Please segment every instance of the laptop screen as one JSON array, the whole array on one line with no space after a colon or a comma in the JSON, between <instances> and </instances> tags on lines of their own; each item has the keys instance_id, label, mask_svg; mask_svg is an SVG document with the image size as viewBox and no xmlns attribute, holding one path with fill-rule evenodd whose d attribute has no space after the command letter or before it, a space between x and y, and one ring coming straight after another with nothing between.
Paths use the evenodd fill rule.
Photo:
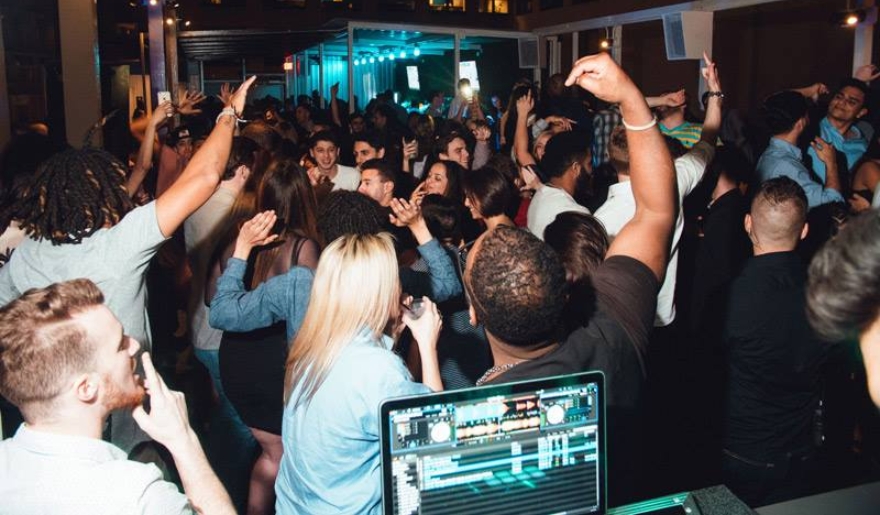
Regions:
<instances>
[{"instance_id":1,"label":"laptop screen","mask_svg":"<svg viewBox=\"0 0 880 515\"><path fill-rule=\"evenodd\" d=\"M381 407L380 427L382 451L384 513L389 514L479 514L508 512L522 514L564 514L605 513L605 477L604 378L598 371L521 382L388 400Z\"/></svg>"}]
</instances>

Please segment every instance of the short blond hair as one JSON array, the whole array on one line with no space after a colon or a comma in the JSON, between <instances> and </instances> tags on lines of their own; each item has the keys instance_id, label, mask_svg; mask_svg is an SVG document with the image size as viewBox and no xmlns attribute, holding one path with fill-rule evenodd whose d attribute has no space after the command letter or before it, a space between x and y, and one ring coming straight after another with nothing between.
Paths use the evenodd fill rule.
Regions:
<instances>
[{"instance_id":1,"label":"short blond hair","mask_svg":"<svg viewBox=\"0 0 880 515\"><path fill-rule=\"evenodd\" d=\"M63 391L65 383L72 375L89 371L94 367L95 347L83 326L73 319L75 315L104 304L103 294L93 282L87 279L76 279L66 282L56 283L44 288L28 290L19 298L0 308L0 393L25 412L27 406L50 403Z\"/></svg>"}]
</instances>

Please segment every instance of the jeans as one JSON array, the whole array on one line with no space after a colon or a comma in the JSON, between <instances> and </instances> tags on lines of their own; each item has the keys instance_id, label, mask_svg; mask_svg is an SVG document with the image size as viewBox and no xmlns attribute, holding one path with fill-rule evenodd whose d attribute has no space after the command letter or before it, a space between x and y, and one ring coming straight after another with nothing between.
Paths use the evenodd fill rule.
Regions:
<instances>
[{"instance_id":1,"label":"jeans","mask_svg":"<svg viewBox=\"0 0 880 515\"><path fill-rule=\"evenodd\" d=\"M724 448L722 459L722 474L725 485L751 507L758 507L776 503L810 494L816 466L816 456L815 449L809 448L798 451L791 452L770 462L757 461Z\"/></svg>"}]
</instances>

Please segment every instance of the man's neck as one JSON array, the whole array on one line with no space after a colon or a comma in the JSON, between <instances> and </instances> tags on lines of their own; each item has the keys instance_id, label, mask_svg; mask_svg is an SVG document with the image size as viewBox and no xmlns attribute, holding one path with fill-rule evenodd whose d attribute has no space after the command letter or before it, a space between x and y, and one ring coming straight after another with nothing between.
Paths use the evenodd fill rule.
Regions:
<instances>
[{"instance_id":1,"label":"man's neck","mask_svg":"<svg viewBox=\"0 0 880 515\"><path fill-rule=\"evenodd\" d=\"M827 119L831 126L838 132L845 137L850 130L854 122L848 121L844 121L833 118L828 115Z\"/></svg>"},{"instance_id":2,"label":"man's neck","mask_svg":"<svg viewBox=\"0 0 880 515\"><path fill-rule=\"evenodd\" d=\"M757 256L770 254L774 253L789 252L796 250L794 249L796 248L789 245L761 245L753 242L753 255L757 257Z\"/></svg>"},{"instance_id":3,"label":"man's neck","mask_svg":"<svg viewBox=\"0 0 880 515\"><path fill-rule=\"evenodd\" d=\"M57 412L52 414L51 418L38 421L27 421L28 428L35 431L47 433L90 438L101 439L105 423L106 417L94 417L91 412L70 413L62 409Z\"/></svg>"},{"instance_id":4,"label":"man's neck","mask_svg":"<svg viewBox=\"0 0 880 515\"><path fill-rule=\"evenodd\" d=\"M794 146L797 146L799 135L800 137L800 132L796 132L792 131L792 132L776 135L772 137L786 142Z\"/></svg>"},{"instance_id":5,"label":"man's neck","mask_svg":"<svg viewBox=\"0 0 880 515\"><path fill-rule=\"evenodd\" d=\"M548 181L550 185L555 187L561 189L573 197L575 191L576 185L576 181L570 178L568 173L564 174L564 175L552 178Z\"/></svg>"},{"instance_id":6,"label":"man's neck","mask_svg":"<svg viewBox=\"0 0 880 515\"><path fill-rule=\"evenodd\" d=\"M319 171L322 175L326 176L332 180L337 176L338 172L338 164L333 164L329 169L324 169L319 167Z\"/></svg>"},{"instance_id":7,"label":"man's neck","mask_svg":"<svg viewBox=\"0 0 880 515\"><path fill-rule=\"evenodd\" d=\"M494 365L497 366L531 360L539 358L547 354L558 347L559 344L554 342L541 346L535 345L524 348L511 345L500 340L488 331L486 331L488 341L492 352Z\"/></svg>"}]
</instances>

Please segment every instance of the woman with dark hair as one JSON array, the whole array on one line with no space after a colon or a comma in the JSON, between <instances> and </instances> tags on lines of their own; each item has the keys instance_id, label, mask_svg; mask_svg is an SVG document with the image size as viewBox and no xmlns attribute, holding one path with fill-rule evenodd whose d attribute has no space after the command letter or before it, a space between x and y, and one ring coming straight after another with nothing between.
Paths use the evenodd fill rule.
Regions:
<instances>
[{"instance_id":1,"label":"woman with dark hair","mask_svg":"<svg viewBox=\"0 0 880 515\"><path fill-rule=\"evenodd\" d=\"M486 224L487 230L491 230L500 225L515 226L512 218L516 213L518 206L518 193L515 186L498 170L487 166L463 176L462 187L465 199L464 203L474 220L481 220Z\"/></svg>"},{"instance_id":2,"label":"woman with dark hair","mask_svg":"<svg viewBox=\"0 0 880 515\"><path fill-rule=\"evenodd\" d=\"M421 182L412 195L412 199L420 199L426 195L433 194L441 195L463 205L464 199L461 187L461 180L465 173L465 169L456 162L447 160L440 160L431 164Z\"/></svg>"},{"instance_id":3,"label":"woman with dark hair","mask_svg":"<svg viewBox=\"0 0 880 515\"><path fill-rule=\"evenodd\" d=\"M544 238L546 243L555 250L566 272L566 280L570 287L570 295L563 315L567 331L571 331L576 328L585 326L592 317L595 310L596 297L590 279L593 272L604 260L610 243L606 232L600 221L591 215L575 212L563 212L545 229Z\"/></svg>"},{"instance_id":4,"label":"woman with dark hair","mask_svg":"<svg viewBox=\"0 0 880 515\"><path fill-rule=\"evenodd\" d=\"M288 351L288 343L301 322L301 318L246 332L233 332L241 322L212 312L211 323L215 328L225 330L220 347L220 373L225 393L262 448L262 452L253 467L248 502L248 514L271 513L274 502L274 484L283 451L281 437L281 422L283 406L284 361ZM316 268L320 251L316 217L316 200L306 171L293 160L279 159L270 164L258 189L256 203L257 212L273 211L277 217L273 233L280 235L272 243L255 249L248 257L242 281L252 291L272 277L286 274L294 267ZM234 244L227 247L222 258L215 266L206 296L208 303L213 298L222 267L232 266L234 260L229 260L235 249Z\"/></svg>"}]
</instances>

